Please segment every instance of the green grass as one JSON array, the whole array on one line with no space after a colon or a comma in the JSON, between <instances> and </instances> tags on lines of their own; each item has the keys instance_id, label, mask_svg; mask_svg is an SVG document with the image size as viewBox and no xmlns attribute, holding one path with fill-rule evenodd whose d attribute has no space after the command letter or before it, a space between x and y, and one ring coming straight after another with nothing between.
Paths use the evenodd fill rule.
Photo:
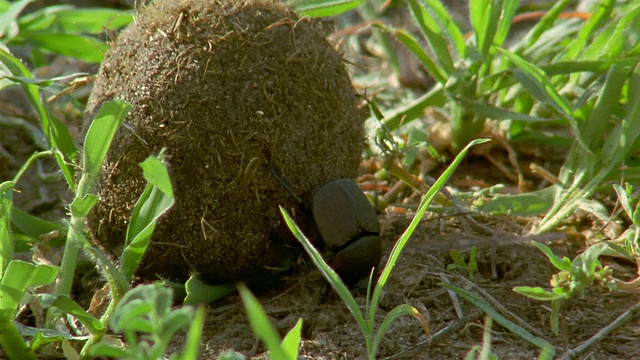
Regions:
<instances>
[{"instance_id":1,"label":"green grass","mask_svg":"<svg viewBox=\"0 0 640 360\"><path fill-rule=\"evenodd\" d=\"M618 216L631 225L621 237L588 248L574 259L560 258L544 245L536 245L559 271L553 278L550 289L526 285L513 290L537 300L551 302L551 329L558 334L562 305L591 286L605 286L611 290L637 288L639 281L621 282L599 259L605 254L637 259L640 247L638 243L640 165L636 159L640 144L640 4L602 0L587 20L559 18L571 1L556 1L519 42L507 41L513 18L518 15L518 1L470 0L471 33L466 34L439 0L407 0L405 5L418 26L412 31L387 24L379 13L383 1L339 0L297 0L292 3L304 14L318 18L348 11L362 11L364 19L377 20L373 28L386 51L393 52L388 42L393 38L418 60L436 84L425 93L395 101L385 97L385 93L369 99L376 141L367 152L383 159L386 167L376 174L379 180L402 181L422 195L412 222L398 240L378 278L371 278L364 306L359 305L344 284L283 210L284 219L314 262L350 310L363 333L368 357L374 359L391 323L401 315L414 315L428 332L428 323L416 309L406 303L391 310L379 325L374 321L381 295L393 269L417 225L436 201L442 209L447 200L439 201L438 192L471 147L484 141L478 139L489 123L511 143L564 147L568 155L553 185L529 193L501 194L499 184L483 194L483 201L462 202L474 212L495 215L542 216L532 232L537 233L561 229L578 209L606 219L614 215L599 199L616 197L621 209ZM130 288L132 277L148 244L157 219L173 205L173 191L161 152L141 163L148 185L132 212L122 254L115 263L87 239L86 216L99 199L94 192L95 182L115 131L122 124L131 106L118 100L104 104L86 134L84 151L79 153L66 126L54 116L44 96L59 90L56 79L35 79L30 69L45 65L52 55L72 56L89 63L100 63L109 44L99 35L122 28L133 20L131 13L109 9L78 9L71 6L52 6L22 16L29 1L0 2L0 89L16 84L23 89L40 123L31 133L43 149L34 153L11 180L0 183L0 344L9 358L36 359L41 348L50 343L82 342L81 357L104 356L130 358L166 356L168 343L179 332L187 332L186 344L173 358L196 359L202 332L205 307L188 305L173 310L171 306L173 292L159 283ZM25 213L14 206L13 193L27 171L41 158L53 158L73 196L66 218L54 223ZM419 182L415 167L419 150L427 150L437 161L443 161L428 141L429 131L420 120L428 109L435 109L449 122L454 160L432 187ZM109 307L101 317L92 315L69 297L80 252L90 256L109 285ZM266 345L272 359L296 359L300 346L300 321L283 340L274 332L258 302L245 287L239 290L254 332ZM540 349L542 359L554 355L553 346L509 321L476 294L452 284L442 285L488 314L484 344L469 353L491 359L489 330L493 320ZM29 253L42 236L54 232L66 233L61 266L18 260L16 252ZM39 302L48 312L48 323L42 328L29 328L15 323L20 305L29 298ZM211 301L230 292L229 286L203 297L200 283L187 283L188 303L193 304ZM452 252L455 267L471 278L476 270L475 253L467 264L459 253ZM60 314L74 317L86 330L86 337L72 335ZM10 49L27 45L30 50L25 59L15 58ZM52 290L41 294L32 290L46 285ZM114 346L115 335L126 341ZM397 59L397 54L388 53L389 60Z\"/></svg>"},{"instance_id":2,"label":"green grass","mask_svg":"<svg viewBox=\"0 0 640 360\"><path fill-rule=\"evenodd\" d=\"M473 145L479 144L488 141L485 139L478 139L473 141L463 149L449 167L441 176L422 199L419 207L411 223L393 247L390 255L373 287L374 278L370 277L364 311L361 311L359 306L347 287L340 278L326 262L310 241L295 224L289 214L281 206L281 210L288 226L327 280L345 303L364 334L368 358L375 359L381 342L388 328L394 320L403 315L410 315L419 319L427 334L430 332L427 322L421 314L413 307L407 304L398 305L387 314L381 324L376 329L375 317L383 290L388 280L392 270L395 266L401 253L417 226L424 216L428 207L449 178L458 164L462 161L464 156Z\"/></svg>"}]
</instances>

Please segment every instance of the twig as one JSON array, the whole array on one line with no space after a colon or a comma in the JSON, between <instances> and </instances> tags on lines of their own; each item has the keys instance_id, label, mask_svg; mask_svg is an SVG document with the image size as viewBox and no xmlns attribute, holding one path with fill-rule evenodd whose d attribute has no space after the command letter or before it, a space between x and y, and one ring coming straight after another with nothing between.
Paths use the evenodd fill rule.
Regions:
<instances>
[{"instance_id":1,"label":"twig","mask_svg":"<svg viewBox=\"0 0 640 360\"><path fill-rule=\"evenodd\" d=\"M503 315L512 320L513 322L529 331L537 336L544 338L545 336L544 334L523 320L503 306L500 302L493 297L487 292L479 286L474 283L463 276L458 274L455 275L460 279L471 287L472 287L489 303L498 311Z\"/></svg>"},{"instance_id":2,"label":"twig","mask_svg":"<svg viewBox=\"0 0 640 360\"><path fill-rule=\"evenodd\" d=\"M486 235L495 235L496 233L493 229L477 222L468 212L463 206L445 187L441 187L440 191L454 206L458 211L462 213L466 213L463 218L467 220L474 229ZM432 187L436 180L431 177L425 177L423 181Z\"/></svg>"},{"instance_id":3,"label":"twig","mask_svg":"<svg viewBox=\"0 0 640 360\"><path fill-rule=\"evenodd\" d=\"M16 166L20 165L20 164L0 143L0 155L4 157L8 160L11 165Z\"/></svg>"},{"instance_id":4,"label":"twig","mask_svg":"<svg viewBox=\"0 0 640 360\"><path fill-rule=\"evenodd\" d=\"M448 293L450 297L458 318L464 318L464 314L461 307L459 299L456 293L448 289L447 288L447 293ZM442 281L448 284L450 284L450 280L448 278L444 273L440 273L440 277Z\"/></svg>"},{"instance_id":5,"label":"twig","mask_svg":"<svg viewBox=\"0 0 640 360\"><path fill-rule=\"evenodd\" d=\"M428 340L423 341L412 348L383 359L385 360L407 358L415 359L416 358L425 351L443 340L452 333L461 329L469 323L476 321L482 318L483 313L478 309L474 309L467 315L455 321L435 334Z\"/></svg>"},{"instance_id":6,"label":"twig","mask_svg":"<svg viewBox=\"0 0 640 360\"><path fill-rule=\"evenodd\" d=\"M605 327L600 330L600 331L590 338L576 347L566 352L560 359L565 360L573 359L577 355L583 352L589 347L594 344L600 341L623 324L625 322L631 319L640 309L640 301L632 307L623 313L611 323Z\"/></svg>"}]
</instances>

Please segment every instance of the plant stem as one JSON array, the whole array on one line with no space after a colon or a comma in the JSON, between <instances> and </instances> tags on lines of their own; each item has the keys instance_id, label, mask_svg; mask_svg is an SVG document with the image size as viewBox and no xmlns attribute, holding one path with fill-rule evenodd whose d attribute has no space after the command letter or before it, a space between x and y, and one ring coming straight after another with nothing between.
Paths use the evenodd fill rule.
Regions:
<instances>
[{"instance_id":1,"label":"plant stem","mask_svg":"<svg viewBox=\"0 0 640 360\"><path fill-rule=\"evenodd\" d=\"M0 344L5 354L11 359L15 359L38 360L34 352L24 340L15 326L12 320L10 321L6 321L0 322Z\"/></svg>"},{"instance_id":2,"label":"plant stem","mask_svg":"<svg viewBox=\"0 0 640 360\"><path fill-rule=\"evenodd\" d=\"M54 289L53 294L57 296L62 295L70 295L72 287L77 261L82 245L78 235L84 230L85 216L76 214L71 210L71 217L64 250L58 275ZM82 199L89 195L92 188L89 174L83 173L76 190L74 202ZM51 328L54 320L60 316L62 312L54 308L50 308L47 314L46 325Z\"/></svg>"},{"instance_id":3,"label":"plant stem","mask_svg":"<svg viewBox=\"0 0 640 360\"><path fill-rule=\"evenodd\" d=\"M48 151L37 152L33 153L26 161L18 171L14 177L12 181L14 185L18 182L21 177L31 165L35 160L43 157L52 155L55 153L51 150L46 150Z\"/></svg>"}]
</instances>

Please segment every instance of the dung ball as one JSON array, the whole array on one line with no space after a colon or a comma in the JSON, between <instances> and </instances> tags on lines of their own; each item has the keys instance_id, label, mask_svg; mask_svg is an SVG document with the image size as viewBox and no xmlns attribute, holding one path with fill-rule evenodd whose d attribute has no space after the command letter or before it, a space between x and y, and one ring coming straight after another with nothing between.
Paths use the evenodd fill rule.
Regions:
<instances>
[{"instance_id":1,"label":"dung ball","mask_svg":"<svg viewBox=\"0 0 640 360\"><path fill-rule=\"evenodd\" d=\"M99 203L89 216L88 223L95 240L114 257L121 252L133 206L146 185L139 163L165 148L176 203L159 221L137 274L146 280L159 276L180 281L195 273L214 283L253 278L281 265L290 259L294 243L288 239L278 205L282 205L301 222L316 190L333 179L355 177L363 147L363 113L341 56L328 42L314 23L297 15L280 2L267 0L163 0L141 9L133 23L120 34L104 59L87 106L87 123L106 100L123 99L134 106L114 139L98 182Z\"/></svg>"}]
</instances>

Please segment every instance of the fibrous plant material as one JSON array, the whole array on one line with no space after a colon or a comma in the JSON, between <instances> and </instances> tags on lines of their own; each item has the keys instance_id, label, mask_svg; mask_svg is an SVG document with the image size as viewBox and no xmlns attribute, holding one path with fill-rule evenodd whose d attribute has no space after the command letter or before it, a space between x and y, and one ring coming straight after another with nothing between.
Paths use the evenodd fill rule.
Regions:
<instances>
[{"instance_id":1,"label":"fibrous plant material","mask_svg":"<svg viewBox=\"0 0 640 360\"><path fill-rule=\"evenodd\" d=\"M145 186L138 162L166 147L176 204L158 223L149 248L137 273L145 278L161 276L181 281L194 272L211 282L248 279L280 266L290 258L294 242L289 243L288 231L281 218L278 205L291 209L302 223L306 221L304 203L309 204L316 190L332 179L355 177L363 145L363 114L358 108L358 99L340 56L311 21L299 18L278 1L191 0L181 1L160 1L141 10L131 26L122 32L106 56L87 107L87 120L105 101L116 98L130 102L134 107L112 143L99 183L101 201L89 218L89 224L95 238L110 253L117 255L124 242L127 224L133 205Z\"/></svg>"}]
</instances>

